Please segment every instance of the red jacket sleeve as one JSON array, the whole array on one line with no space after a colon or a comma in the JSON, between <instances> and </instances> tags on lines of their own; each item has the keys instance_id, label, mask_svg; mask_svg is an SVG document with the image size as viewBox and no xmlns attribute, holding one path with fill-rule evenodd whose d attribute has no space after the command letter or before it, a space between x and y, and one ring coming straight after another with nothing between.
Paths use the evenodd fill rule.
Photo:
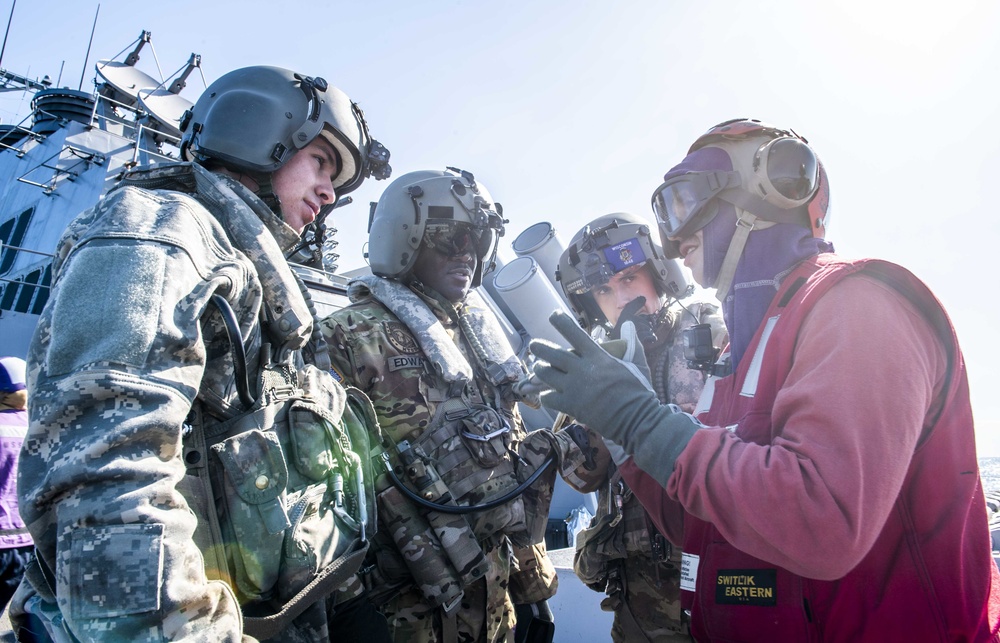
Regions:
<instances>
[{"instance_id":1,"label":"red jacket sleeve","mask_svg":"<svg viewBox=\"0 0 1000 643\"><path fill-rule=\"evenodd\" d=\"M665 490L631 463L622 467L623 476L660 527L674 540L680 525L681 510L712 523L734 547L807 577L830 580L842 577L864 557L876 539L901 488L913 452L940 397L947 367L944 349L925 318L904 297L875 279L854 275L833 287L806 317L797 337L774 337L771 341L796 341L792 368L770 414L777 436L767 445L744 442L722 427L700 429L678 459Z\"/></svg>"}]
</instances>

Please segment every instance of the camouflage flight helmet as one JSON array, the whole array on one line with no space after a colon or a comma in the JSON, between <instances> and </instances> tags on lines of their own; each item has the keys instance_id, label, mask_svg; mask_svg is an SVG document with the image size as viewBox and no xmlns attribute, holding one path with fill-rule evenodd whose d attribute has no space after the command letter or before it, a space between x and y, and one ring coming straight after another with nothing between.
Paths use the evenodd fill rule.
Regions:
<instances>
[{"instance_id":1,"label":"camouflage flight helmet","mask_svg":"<svg viewBox=\"0 0 1000 643\"><path fill-rule=\"evenodd\" d=\"M257 175L269 175L284 165L294 153L322 135L335 149L340 170L332 184L338 196L356 190L369 175L382 180L390 175L389 151L370 136L363 112L348 96L322 78L308 76L278 67L252 66L229 72L211 84L181 119L182 138L180 148L185 159L203 162L213 159L229 169Z\"/></svg>"},{"instance_id":2,"label":"camouflage flight helmet","mask_svg":"<svg viewBox=\"0 0 1000 643\"><path fill-rule=\"evenodd\" d=\"M557 279L574 312L583 326L589 330L609 322L592 296L592 289L605 284L617 273L633 266L645 264L649 267L658 295L677 298L686 295L690 286L677 260L667 258L647 222L637 215L626 213L612 213L595 219L576 233L559 260Z\"/></svg>"},{"instance_id":3,"label":"camouflage flight helmet","mask_svg":"<svg viewBox=\"0 0 1000 643\"><path fill-rule=\"evenodd\" d=\"M478 260L471 287L481 286L483 276L494 268L499 237L503 236L505 220L502 216L502 206L495 202L485 187L470 172L450 167L444 171L432 170L411 172L396 179L388 186L374 206L369 224L369 239L368 258L373 274L405 282L411 274L418 253L425 245L448 251L457 235L468 236Z\"/></svg>"}]
</instances>

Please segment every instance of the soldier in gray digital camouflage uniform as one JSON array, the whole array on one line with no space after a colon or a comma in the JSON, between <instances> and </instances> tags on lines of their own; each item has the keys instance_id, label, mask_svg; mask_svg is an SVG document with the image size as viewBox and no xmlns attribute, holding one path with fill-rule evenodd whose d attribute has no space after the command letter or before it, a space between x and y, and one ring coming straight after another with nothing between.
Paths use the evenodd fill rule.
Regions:
<instances>
[{"instance_id":1,"label":"soldier in gray digital camouflage uniform","mask_svg":"<svg viewBox=\"0 0 1000 643\"><path fill-rule=\"evenodd\" d=\"M188 161L130 170L116 187L69 226L58 248L51 296L42 315L29 351L30 427L20 459L19 506L37 547L39 564L29 569L10 609L16 629L39 617L47 630L33 635L58 641L251 641L255 638L288 641L379 640L379 618L362 599L332 607L331 593L359 566L366 549L365 521L370 509L362 460L352 450L366 451L365 398L349 395L331 378L309 299L284 258L307 224L369 176L388 177L388 151L371 138L359 107L324 80L273 67L248 67L227 74L209 86L183 121L182 153ZM320 368L303 363L308 349Z\"/></svg>"},{"instance_id":2,"label":"soldier in gray digital camouflage uniform","mask_svg":"<svg viewBox=\"0 0 1000 643\"><path fill-rule=\"evenodd\" d=\"M688 294L688 284L676 260L667 260L648 224L639 217L622 212L596 218L576 234L559 262L559 282L582 326L597 336L617 339L617 331L627 319L635 323L649 363L653 387L662 402L673 403L690 412L694 408L704 384L705 373L689 368L682 331L702 323L711 360L714 346L721 345L726 331L717 305L699 301L677 301ZM611 636L615 642L662 641L690 641L681 619L679 576L681 550L665 540L648 519L645 511L622 480L599 435L589 433L594 450L592 471L581 491L598 491L597 513L589 527L577 535L575 573L591 588L608 594L601 607L615 613Z\"/></svg>"},{"instance_id":3,"label":"soldier in gray digital camouflage uniform","mask_svg":"<svg viewBox=\"0 0 1000 643\"><path fill-rule=\"evenodd\" d=\"M545 600L555 593L556 576L542 544L556 468L550 465L521 495L518 491L553 454L569 478L585 457L570 437L542 429L526 435L515 403L522 399L515 390L526 374L490 309L474 289L492 266L498 236L503 233L502 210L470 172L452 169L408 173L390 184L375 207L370 227L369 256L373 275L356 279L348 287L353 303L321 322L336 372L372 398L385 440L373 446L373 456L386 462L397 481L385 474L377 483L380 525L365 580L389 621L395 642L513 641L514 612L529 621L524 633L528 641L552 640L552 617ZM467 513L448 513L455 506L475 508Z\"/></svg>"}]
</instances>

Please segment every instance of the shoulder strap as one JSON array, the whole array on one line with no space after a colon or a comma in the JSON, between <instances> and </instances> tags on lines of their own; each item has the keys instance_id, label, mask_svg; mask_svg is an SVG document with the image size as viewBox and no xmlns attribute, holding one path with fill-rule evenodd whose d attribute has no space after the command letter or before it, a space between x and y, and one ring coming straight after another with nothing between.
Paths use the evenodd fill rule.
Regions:
<instances>
[{"instance_id":1,"label":"shoulder strap","mask_svg":"<svg viewBox=\"0 0 1000 643\"><path fill-rule=\"evenodd\" d=\"M263 617L244 617L244 633L261 641L273 638L282 633L294 619L300 615L305 609L332 593L358 571L368 550L368 542L363 542L357 538L352 545L353 552L341 557L324 569L305 587L286 603L279 612Z\"/></svg>"}]
</instances>

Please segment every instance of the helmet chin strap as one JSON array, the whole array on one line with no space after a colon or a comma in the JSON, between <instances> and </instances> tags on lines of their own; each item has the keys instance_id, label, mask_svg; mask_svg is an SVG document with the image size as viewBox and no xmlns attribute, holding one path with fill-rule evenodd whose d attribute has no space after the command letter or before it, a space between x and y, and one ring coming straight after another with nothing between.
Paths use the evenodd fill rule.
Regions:
<instances>
[{"instance_id":1,"label":"helmet chin strap","mask_svg":"<svg viewBox=\"0 0 1000 643\"><path fill-rule=\"evenodd\" d=\"M732 238L718 276L716 280L716 298L723 303L732 285L738 261L741 257L749 235L757 226L759 218L744 209L736 208L737 215L736 230ZM765 227L771 223L761 221L760 227Z\"/></svg>"}]
</instances>

